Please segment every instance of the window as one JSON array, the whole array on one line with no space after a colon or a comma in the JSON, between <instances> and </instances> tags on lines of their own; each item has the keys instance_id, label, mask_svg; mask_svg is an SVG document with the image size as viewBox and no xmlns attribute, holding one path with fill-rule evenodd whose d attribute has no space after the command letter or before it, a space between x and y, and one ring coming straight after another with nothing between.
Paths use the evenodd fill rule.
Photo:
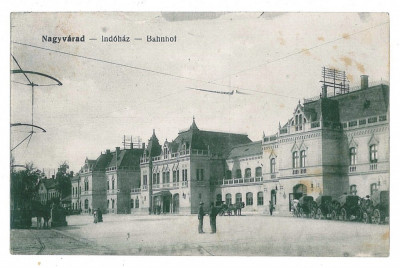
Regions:
<instances>
[{"instance_id":1,"label":"window","mask_svg":"<svg viewBox=\"0 0 400 268\"><path fill-rule=\"evenodd\" d=\"M131 208L132 210L134 207L134 201L135 200L131 199L131 204L130 202Z\"/></svg>"},{"instance_id":2,"label":"window","mask_svg":"<svg viewBox=\"0 0 400 268\"><path fill-rule=\"evenodd\" d=\"M203 181L204 179L204 169L196 169L196 180L199 181Z\"/></svg>"},{"instance_id":3,"label":"window","mask_svg":"<svg viewBox=\"0 0 400 268\"><path fill-rule=\"evenodd\" d=\"M72 196L74 196L75 195L74 190L75 190L73 186L72 189Z\"/></svg>"},{"instance_id":4,"label":"window","mask_svg":"<svg viewBox=\"0 0 400 268\"><path fill-rule=\"evenodd\" d=\"M235 197L236 203L237 204L242 202L242 194L241 193L237 193Z\"/></svg>"},{"instance_id":5,"label":"window","mask_svg":"<svg viewBox=\"0 0 400 268\"><path fill-rule=\"evenodd\" d=\"M298 152L296 151L294 152L293 152L292 156L292 160L293 168L298 168L299 166L299 159Z\"/></svg>"},{"instance_id":6,"label":"window","mask_svg":"<svg viewBox=\"0 0 400 268\"><path fill-rule=\"evenodd\" d=\"M113 198L112 200L112 209L114 209L115 204L115 200Z\"/></svg>"},{"instance_id":7,"label":"window","mask_svg":"<svg viewBox=\"0 0 400 268\"><path fill-rule=\"evenodd\" d=\"M300 153L300 167L305 167L306 154L305 150L302 150Z\"/></svg>"},{"instance_id":8,"label":"window","mask_svg":"<svg viewBox=\"0 0 400 268\"><path fill-rule=\"evenodd\" d=\"M115 180L113 175L112 180L112 190L116 189L115 188Z\"/></svg>"},{"instance_id":9,"label":"window","mask_svg":"<svg viewBox=\"0 0 400 268\"><path fill-rule=\"evenodd\" d=\"M109 181L108 179L107 182L107 190L110 190Z\"/></svg>"},{"instance_id":10,"label":"window","mask_svg":"<svg viewBox=\"0 0 400 268\"><path fill-rule=\"evenodd\" d=\"M263 193L264 192L258 192L257 195L257 205L262 205L264 204Z\"/></svg>"},{"instance_id":11,"label":"window","mask_svg":"<svg viewBox=\"0 0 400 268\"><path fill-rule=\"evenodd\" d=\"M378 160L378 154L377 147L374 143L374 145L371 145L370 148L370 162L372 163L376 163Z\"/></svg>"},{"instance_id":12,"label":"window","mask_svg":"<svg viewBox=\"0 0 400 268\"><path fill-rule=\"evenodd\" d=\"M222 195L221 194L217 194L216 198L216 202L219 206L221 204L222 200Z\"/></svg>"},{"instance_id":13,"label":"window","mask_svg":"<svg viewBox=\"0 0 400 268\"><path fill-rule=\"evenodd\" d=\"M136 197L135 204L135 208L139 208L139 199L140 198Z\"/></svg>"},{"instance_id":14,"label":"window","mask_svg":"<svg viewBox=\"0 0 400 268\"><path fill-rule=\"evenodd\" d=\"M170 181L170 173L168 170L166 173L166 183L169 183Z\"/></svg>"},{"instance_id":15,"label":"window","mask_svg":"<svg viewBox=\"0 0 400 268\"><path fill-rule=\"evenodd\" d=\"M226 173L226 179L232 179L232 171L231 170L227 170Z\"/></svg>"},{"instance_id":16,"label":"window","mask_svg":"<svg viewBox=\"0 0 400 268\"><path fill-rule=\"evenodd\" d=\"M227 195L226 193L225 199L226 205L231 205L232 203L232 197L230 193L228 193Z\"/></svg>"},{"instance_id":17,"label":"window","mask_svg":"<svg viewBox=\"0 0 400 268\"><path fill-rule=\"evenodd\" d=\"M162 183L166 183L166 172L163 172L162 175Z\"/></svg>"},{"instance_id":18,"label":"window","mask_svg":"<svg viewBox=\"0 0 400 268\"><path fill-rule=\"evenodd\" d=\"M147 175L143 175L143 185L147 185Z\"/></svg>"},{"instance_id":19,"label":"window","mask_svg":"<svg viewBox=\"0 0 400 268\"><path fill-rule=\"evenodd\" d=\"M84 203L85 201L84 205L86 210L87 208L88 210L89 205L88 204L88 199L85 199Z\"/></svg>"},{"instance_id":20,"label":"window","mask_svg":"<svg viewBox=\"0 0 400 268\"><path fill-rule=\"evenodd\" d=\"M179 177L180 174L178 169L176 172L176 182L179 182L179 179L180 175Z\"/></svg>"},{"instance_id":21,"label":"window","mask_svg":"<svg viewBox=\"0 0 400 268\"><path fill-rule=\"evenodd\" d=\"M357 195L357 186L355 185L351 185L350 188L350 194L353 195Z\"/></svg>"},{"instance_id":22,"label":"window","mask_svg":"<svg viewBox=\"0 0 400 268\"><path fill-rule=\"evenodd\" d=\"M173 182L177 182L177 172L175 169L173 172Z\"/></svg>"},{"instance_id":23,"label":"window","mask_svg":"<svg viewBox=\"0 0 400 268\"><path fill-rule=\"evenodd\" d=\"M183 169L182 172L182 181L187 181L188 180L187 173L187 169Z\"/></svg>"},{"instance_id":24,"label":"window","mask_svg":"<svg viewBox=\"0 0 400 268\"><path fill-rule=\"evenodd\" d=\"M168 149L165 145L164 150L164 159L167 159L168 157Z\"/></svg>"},{"instance_id":25,"label":"window","mask_svg":"<svg viewBox=\"0 0 400 268\"><path fill-rule=\"evenodd\" d=\"M378 190L377 185L378 184L374 183L370 185L370 195L371 195L376 191Z\"/></svg>"},{"instance_id":26,"label":"window","mask_svg":"<svg viewBox=\"0 0 400 268\"><path fill-rule=\"evenodd\" d=\"M276 162L275 158L272 158L270 161L270 173L275 173L276 171Z\"/></svg>"},{"instance_id":27,"label":"window","mask_svg":"<svg viewBox=\"0 0 400 268\"><path fill-rule=\"evenodd\" d=\"M350 148L350 165L356 165L356 149L357 148L354 147Z\"/></svg>"},{"instance_id":28,"label":"window","mask_svg":"<svg viewBox=\"0 0 400 268\"><path fill-rule=\"evenodd\" d=\"M160 184L160 172L158 172L156 176L156 183L159 184Z\"/></svg>"},{"instance_id":29,"label":"window","mask_svg":"<svg viewBox=\"0 0 400 268\"><path fill-rule=\"evenodd\" d=\"M242 169L237 169L236 172L236 178L241 178L242 177L241 170Z\"/></svg>"},{"instance_id":30,"label":"window","mask_svg":"<svg viewBox=\"0 0 400 268\"><path fill-rule=\"evenodd\" d=\"M110 200L108 198L107 203L107 208L111 207L110 206Z\"/></svg>"},{"instance_id":31,"label":"window","mask_svg":"<svg viewBox=\"0 0 400 268\"><path fill-rule=\"evenodd\" d=\"M245 171L245 178L250 178L251 176L251 169L250 168L246 168Z\"/></svg>"},{"instance_id":32,"label":"window","mask_svg":"<svg viewBox=\"0 0 400 268\"><path fill-rule=\"evenodd\" d=\"M260 167L256 167L255 172L255 176L258 177L262 177L262 168Z\"/></svg>"},{"instance_id":33,"label":"window","mask_svg":"<svg viewBox=\"0 0 400 268\"><path fill-rule=\"evenodd\" d=\"M246 205L248 206L252 206L253 204L253 193L249 192L246 194Z\"/></svg>"}]
</instances>

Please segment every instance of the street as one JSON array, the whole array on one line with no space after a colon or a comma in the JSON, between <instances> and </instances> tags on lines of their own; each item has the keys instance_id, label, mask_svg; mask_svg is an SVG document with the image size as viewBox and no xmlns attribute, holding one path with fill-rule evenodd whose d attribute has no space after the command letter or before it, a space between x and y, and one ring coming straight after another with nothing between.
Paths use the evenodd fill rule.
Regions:
<instances>
[{"instance_id":1,"label":"street","mask_svg":"<svg viewBox=\"0 0 400 268\"><path fill-rule=\"evenodd\" d=\"M105 254L116 255L177 255L262 256L389 256L389 225L376 225L353 222L345 222L259 215L229 216L217 217L217 234L211 234L208 216L204 220L204 234L197 234L197 216L154 215L150 216L120 215L109 215L105 214L103 223L94 224L91 216L80 215L67 217L68 226L47 230L11 230L11 247L14 254L43 254L47 255L58 254L69 255L92 254L101 255ZM22 242L19 237L30 235L33 242Z\"/></svg>"}]
</instances>

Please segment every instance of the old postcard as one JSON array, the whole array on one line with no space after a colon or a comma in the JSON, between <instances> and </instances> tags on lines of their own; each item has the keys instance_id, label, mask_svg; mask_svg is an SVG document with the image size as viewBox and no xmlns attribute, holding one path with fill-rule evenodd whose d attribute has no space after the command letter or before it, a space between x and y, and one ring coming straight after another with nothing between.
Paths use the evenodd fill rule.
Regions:
<instances>
[{"instance_id":1,"label":"old postcard","mask_svg":"<svg viewBox=\"0 0 400 268\"><path fill-rule=\"evenodd\" d=\"M165 12L51 13L12 13L10 67L11 93L10 254L79 255L250 256L389 256L389 159L390 92L389 77L389 14L383 13Z\"/></svg>"}]
</instances>

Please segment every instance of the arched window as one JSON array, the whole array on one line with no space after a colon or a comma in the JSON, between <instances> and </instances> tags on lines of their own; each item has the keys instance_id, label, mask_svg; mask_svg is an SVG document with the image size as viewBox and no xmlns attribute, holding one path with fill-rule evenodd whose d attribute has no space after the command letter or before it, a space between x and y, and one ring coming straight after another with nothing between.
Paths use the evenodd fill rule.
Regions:
<instances>
[{"instance_id":1,"label":"arched window","mask_svg":"<svg viewBox=\"0 0 400 268\"><path fill-rule=\"evenodd\" d=\"M221 203L222 199L222 195L221 194L217 194L216 198L216 202L219 204Z\"/></svg>"},{"instance_id":2,"label":"arched window","mask_svg":"<svg viewBox=\"0 0 400 268\"><path fill-rule=\"evenodd\" d=\"M306 153L305 150L302 150L300 153L300 167L304 168L305 166L306 157Z\"/></svg>"},{"instance_id":3,"label":"arched window","mask_svg":"<svg viewBox=\"0 0 400 268\"><path fill-rule=\"evenodd\" d=\"M246 194L246 205L248 206L252 206L253 204L253 193L249 192L247 193Z\"/></svg>"},{"instance_id":4,"label":"arched window","mask_svg":"<svg viewBox=\"0 0 400 268\"><path fill-rule=\"evenodd\" d=\"M371 195L376 191L378 190L377 185L378 184L374 183L370 185L370 195Z\"/></svg>"},{"instance_id":5,"label":"arched window","mask_svg":"<svg viewBox=\"0 0 400 268\"><path fill-rule=\"evenodd\" d=\"M241 193L237 193L235 197L236 204L243 202L242 201L242 194Z\"/></svg>"},{"instance_id":6,"label":"arched window","mask_svg":"<svg viewBox=\"0 0 400 268\"><path fill-rule=\"evenodd\" d=\"M166 145L164 148L164 159L167 159L168 157L168 149Z\"/></svg>"},{"instance_id":7,"label":"arched window","mask_svg":"<svg viewBox=\"0 0 400 268\"><path fill-rule=\"evenodd\" d=\"M241 178L242 176L241 169L237 169L236 172L236 178Z\"/></svg>"},{"instance_id":8,"label":"arched window","mask_svg":"<svg viewBox=\"0 0 400 268\"><path fill-rule=\"evenodd\" d=\"M132 210L134 207L134 201L132 198L130 202L131 208Z\"/></svg>"},{"instance_id":9,"label":"arched window","mask_svg":"<svg viewBox=\"0 0 400 268\"><path fill-rule=\"evenodd\" d=\"M350 188L350 194L353 195L357 195L357 186L355 185L351 185Z\"/></svg>"},{"instance_id":10,"label":"arched window","mask_svg":"<svg viewBox=\"0 0 400 268\"><path fill-rule=\"evenodd\" d=\"M370 146L370 162L372 163L376 163L378 160L378 155L377 146L374 144Z\"/></svg>"},{"instance_id":11,"label":"arched window","mask_svg":"<svg viewBox=\"0 0 400 268\"><path fill-rule=\"evenodd\" d=\"M230 193L229 193L225 195L225 201L226 205L228 205L232 204L232 197Z\"/></svg>"},{"instance_id":12,"label":"arched window","mask_svg":"<svg viewBox=\"0 0 400 268\"><path fill-rule=\"evenodd\" d=\"M356 165L356 149L357 148L354 147L350 148L349 152L350 156L350 165Z\"/></svg>"},{"instance_id":13,"label":"arched window","mask_svg":"<svg viewBox=\"0 0 400 268\"><path fill-rule=\"evenodd\" d=\"M275 158L271 158L270 163L270 173L275 173L276 171L276 162Z\"/></svg>"},{"instance_id":14,"label":"arched window","mask_svg":"<svg viewBox=\"0 0 400 268\"><path fill-rule=\"evenodd\" d=\"M112 200L112 209L114 209L115 204L115 200L113 198Z\"/></svg>"},{"instance_id":15,"label":"arched window","mask_svg":"<svg viewBox=\"0 0 400 268\"><path fill-rule=\"evenodd\" d=\"M293 168L298 168L299 166L299 156L297 151L296 151L292 153L292 162Z\"/></svg>"},{"instance_id":16,"label":"arched window","mask_svg":"<svg viewBox=\"0 0 400 268\"><path fill-rule=\"evenodd\" d=\"M232 179L232 171L231 170L227 170L226 173L226 178L228 179Z\"/></svg>"},{"instance_id":17,"label":"arched window","mask_svg":"<svg viewBox=\"0 0 400 268\"><path fill-rule=\"evenodd\" d=\"M88 203L88 199L85 199L84 203L85 209L88 209L89 205Z\"/></svg>"},{"instance_id":18,"label":"arched window","mask_svg":"<svg viewBox=\"0 0 400 268\"><path fill-rule=\"evenodd\" d=\"M257 195L257 205L262 205L264 204L263 193L264 192L258 192Z\"/></svg>"},{"instance_id":19,"label":"arched window","mask_svg":"<svg viewBox=\"0 0 400 268\"><path fill-rule=\"evenodd\" d=\"M250 168L246 168L245 171L245 178L250 178L251 176L251 169Z\"/></svg>"},{"instance_id":20,"label":"arched window","mask_svg":"<svg viewBox=\"0 0 400 268\"><path fill-rule=\"evenodd\" d=\"M255 172L255 176L258 177L262 177L262 168L260 167L256 167Z\"/></svg>"},{"instance_id":21,"label":"arched window","mask_svg":"<svg viewBox=\"0 0 400 268\"><path fill-rule=\"evenodd\" d=\"M139 200L138 195L135 200L135 208L139 208Z\"/></svg>"}]
</instances>

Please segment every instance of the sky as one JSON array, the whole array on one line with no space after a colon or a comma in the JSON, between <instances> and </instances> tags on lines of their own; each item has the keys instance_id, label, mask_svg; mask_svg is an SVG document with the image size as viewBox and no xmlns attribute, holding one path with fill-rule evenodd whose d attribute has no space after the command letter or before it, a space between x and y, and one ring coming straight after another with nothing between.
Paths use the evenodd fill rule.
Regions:
<instances>
[{"instance_id":1,"label":"sky","mask_svg":"<svg viewBox=\"0 0 400 268\"><path fill-rule=\"evenodd\" d=\"M320 95L321 66L346 71L352 87L360 84L360 75L368 74L370 81L389 80L389 16L385 13L257 13L17 13L11 15L11 42L11 50L22 69L48 74L60 80L63 86L34 87L34 124L46 129L46 133L34 134L29 143L24 142L12 152L16 165L31 161L40 169L55 169L64 161L68 161L72 170L77 172L87 158L96 159L102 151L122 145L123 135L140 136L146 143L154 129L161 143L173 140L180 130L189 128L194 116L199 129L247 134L254 141L261 140L263 133L270 135L277 132L279 123L284 124L291 116L297 104L307 98ZM31 87L18 83L26 83L25 77L13 73L11 87L11 123L31 123ZM41 41L43 36L85 36L85 42L55 44ZM27 136L30 129L13 127L11 133L12 148ZM146 35L177 36L175 43L151 43L146 41ZM101 43L101 36L130 36L130 43ZM227 95L196 91L188 87L227 92L235 89L246 94ZM47 84L53 81L30 74L31 81L40 84ZM11 70L18 68L11 58ZM82 56L78 58L64 53Z\"/></svg>"}]
</instances>

